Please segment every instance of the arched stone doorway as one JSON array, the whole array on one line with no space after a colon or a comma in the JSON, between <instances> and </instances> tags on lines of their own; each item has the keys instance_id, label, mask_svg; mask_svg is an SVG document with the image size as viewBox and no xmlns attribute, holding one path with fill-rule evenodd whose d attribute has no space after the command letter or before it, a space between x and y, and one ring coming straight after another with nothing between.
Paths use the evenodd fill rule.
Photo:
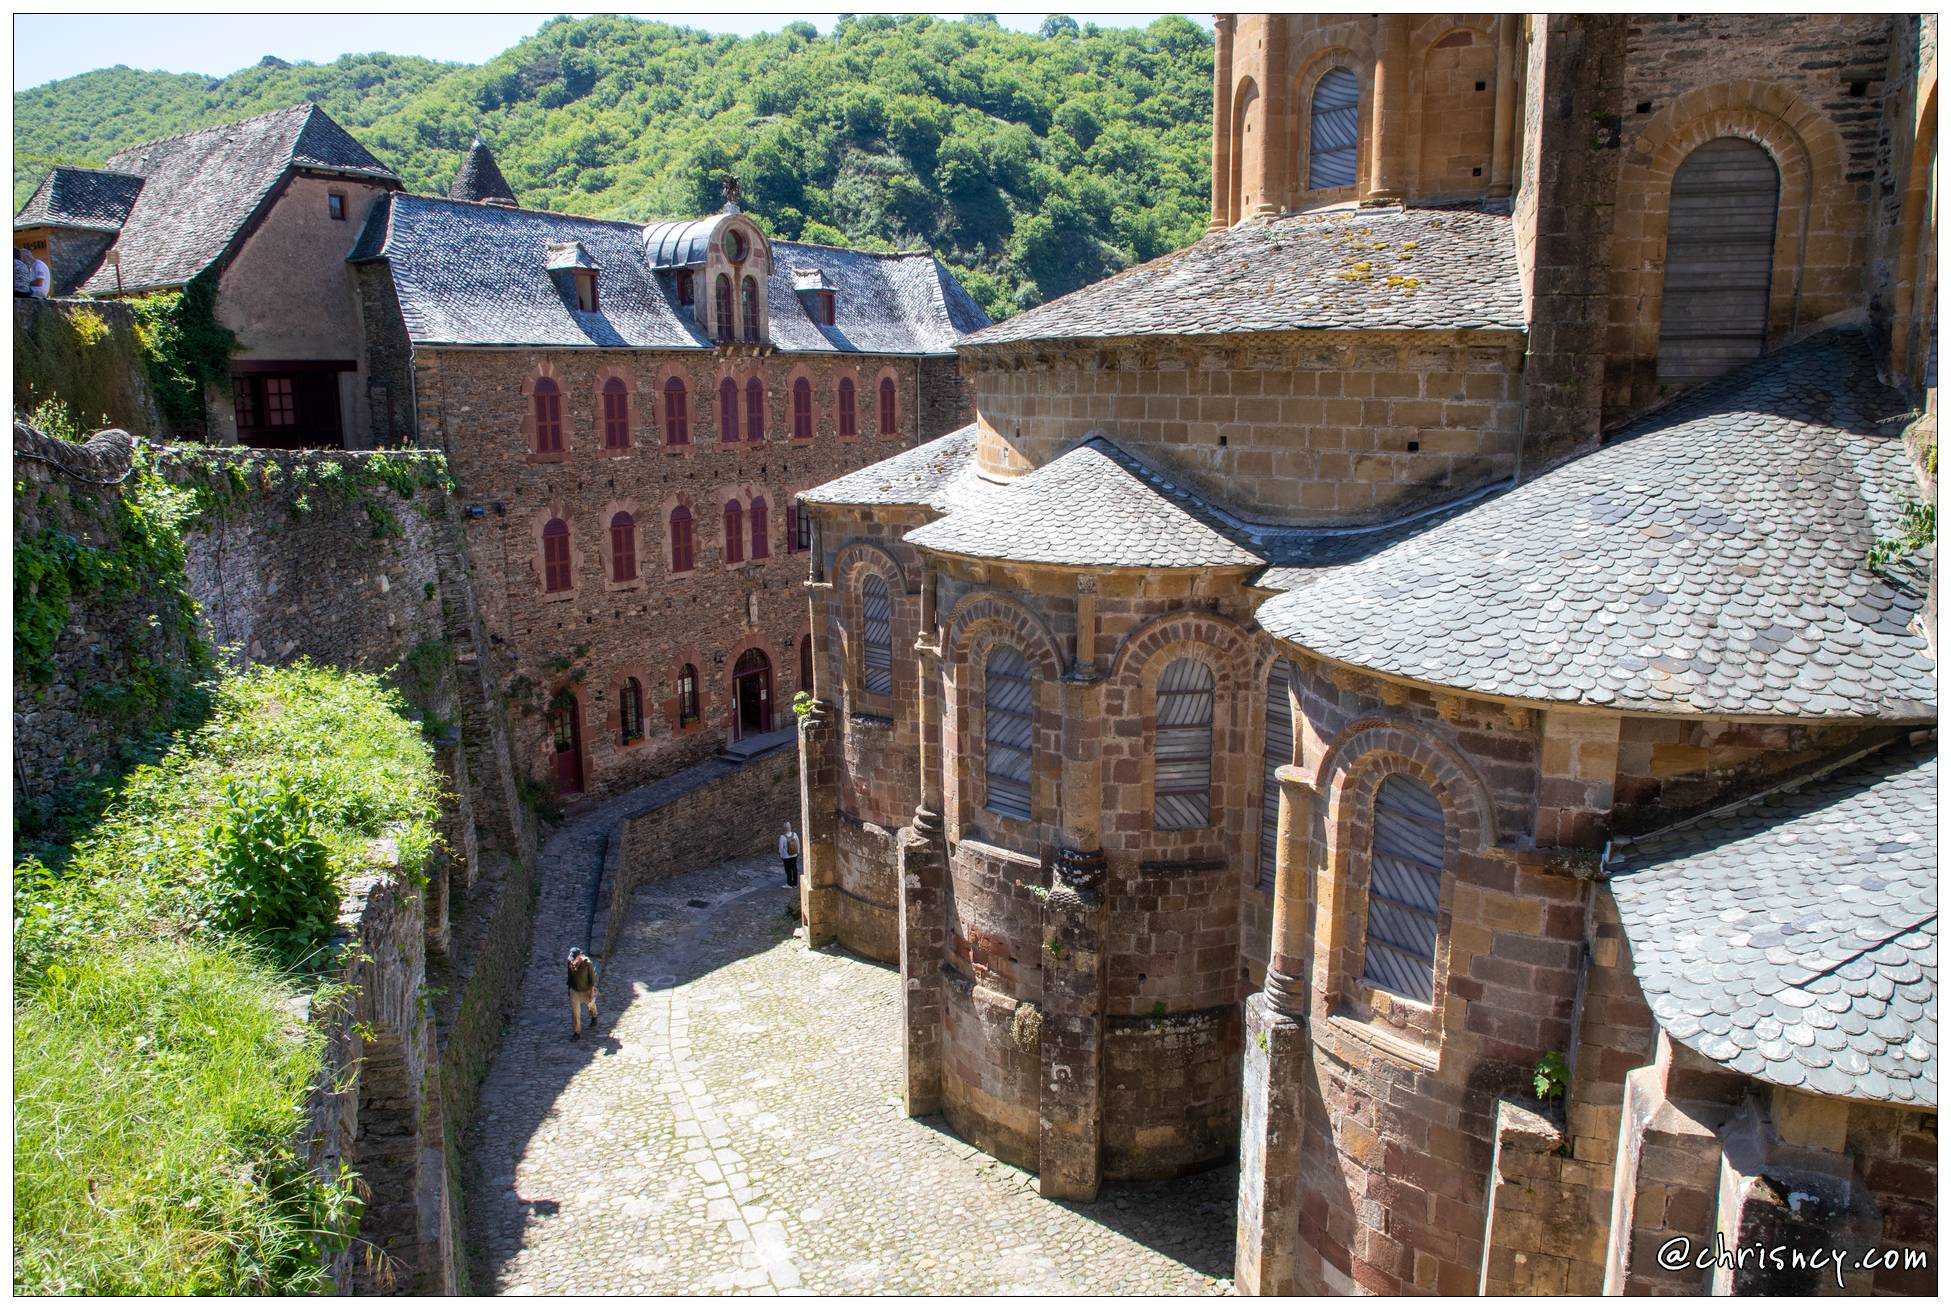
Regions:
<instances>
[{"instance_id":1,"label":"arched stone doorway","mask_svg":"<svg viewBox=\"0 0 1951 1310\"><path fill-rule=\"evenodd\" d=\"M1714 378L1760 355L1766 340L1781 177L1774 160L1762 146L1740 137L1719 137L1697 147L1676 170L1671 187L1660 321L1658 380L1663 386L1684 386Z\"/></svg>"},{"instance_id":2,"label":"arched stone doorway","mask_svg":"<svg viewBox=\"0 0 1951 1310\"><path fill-rule=\"evenodd\" d=\"M734 741L772 731L772 667L769 659L762 650L753 647L739 657L734 668Z\"/></svg>"}]
</instances>

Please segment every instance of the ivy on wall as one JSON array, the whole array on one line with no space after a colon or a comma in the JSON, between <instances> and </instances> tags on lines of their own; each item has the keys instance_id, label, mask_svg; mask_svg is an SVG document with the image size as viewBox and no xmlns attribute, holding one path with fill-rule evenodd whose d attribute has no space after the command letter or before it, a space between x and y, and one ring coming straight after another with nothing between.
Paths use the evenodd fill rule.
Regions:
<instances>
[{"instance_id":1,"label":"ivy on wall","mask_svg":"<svg viewBox=\"0 0 1951 1310\"><path fill-rule=\"evenodd\" d=\"M227 391L230 385L230 359L237 345L235 335L215 318L216 278L204 273L179 291L159 292L131 300L137 338L144 355L152 390L173 432L186 435L200 434L205 430L204 387L213 385Z\"/></svg>"}]
</instances>

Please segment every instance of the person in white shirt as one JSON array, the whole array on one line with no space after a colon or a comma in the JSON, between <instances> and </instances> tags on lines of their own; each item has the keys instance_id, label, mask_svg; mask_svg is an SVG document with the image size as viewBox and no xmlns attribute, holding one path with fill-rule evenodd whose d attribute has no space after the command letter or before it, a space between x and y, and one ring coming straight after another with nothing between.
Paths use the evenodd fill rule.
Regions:
<instances>
[{"instance_id":1,"label":"person in white shirt","mask_svg":"<svg viewBox=\"0 0 1951 1310\"><path fill-rule=\"evenodd\" d=\"M38 258L34 258L32 264L33 273L30 285L30 293L34 298L45 299L49 297L51 281L50 271L46 263Z\"/></svg>"},{"instance_id":2,"label":"person in white shirt","mask_svg":"<svg viewBox=\"0 0 1951 1310\"><path fill-rule=\"evenodd\" d=\"M778 852L788 886L796 886L799 878L800 839L794 830L791 821L787 821L778 840Z\"/></svg>"}]
</instances>

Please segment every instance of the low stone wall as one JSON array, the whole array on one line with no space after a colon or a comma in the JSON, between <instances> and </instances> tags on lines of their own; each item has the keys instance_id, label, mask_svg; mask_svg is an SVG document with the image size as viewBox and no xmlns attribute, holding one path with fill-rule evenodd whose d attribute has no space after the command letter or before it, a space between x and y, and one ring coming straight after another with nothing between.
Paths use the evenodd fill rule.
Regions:
<instances>
[{"instance_id":1,"label":"low stone wall","mask_svg":"<svg viewBox=\"0 0 1951 1310\"><path fill-rule=\"evenodd\" d=\"M331 1273L338 1292L448 1294L455 1290L445 1151L446 1121L431 1013L426 1004L425 907L422 891L394 871L356 878L342 903L336 945L344 959L335 981L349 989L342 1004L312 1016L326 1034L324 1074L308 1101L308 1125L302 1145L306 1160L322 1177L336 1177L342 1165L360 1175L359 1192L365 1203L355 1241L332 1262Z\"/></svg>"},{"instance_id":2,"label":"low stone wall","mask_svg":"<svg viewBox=\"0 0 1951 1310\"><path fill-rule=\"evenodd\" d=\"M836 876L835 917L838 942L851 951L884 963L899 962L895 835L880 825L857 820L843 812L835 817Z\"/></svg>"},{"instance_id":3,"label":"low stone wall","mask_svg":"<svg viewBox=\"0 0 1951 1310\"><path fill-rule=\"evenodd\" d=\"M1231 1005L1155 1018L1114 1018L1107 1020L1103 1055L1102 1172L1106 1179L1154 1179L1203 1167L1236 1154L1240 1121L1242 1025L1240 1007Z\"/></svg>"},{"instance_id":4,"label":"low stone wall","mask_svg":"<svg viewBox=\"0 0 1951 1310\"><path fill-rule=\"evenodd\" d=\"M74 421L83 426L113 427L143 434L163 431L163 417L148 384L147 368L136 337L131 306L115 301L14 299L14 409L19 414L30 414L41 402L56 398L66 405Z\"/></svg>"},{"instance_id":5,"label":"low stone wall","mask_svg":"<svg viewBox=\"0 0 1951 1310\"><path fill-rule=\"evenodd\" d=\"M735 858L776 853L776 840L785 822L798 819L799 770L797 753L787 744L742 761L721 755L642 789L639 801L611 827L595 909L599 922L592 936L591 954L601 961L616 938L637 887Z\"/></svg>"},{"instance_id":6,"label":"low stone wall","mask_svg":"<svg viewBox=\"0 0 1951 1310\"><path fill-rule=\"evenodd\" d=\"M1506 1099L1498 1102L1493 1155L1487 1191L1489 1199L1479 1291L1481 1295L1597 1295L1603 1286L1607 1227L1611 1208L1610 1191L1593 1183L1599 1172L1589 1163L1575 1160L1566 1149L1569 1138L1560 1120L1543 1106Z\"/></svg>"}]
</instances>

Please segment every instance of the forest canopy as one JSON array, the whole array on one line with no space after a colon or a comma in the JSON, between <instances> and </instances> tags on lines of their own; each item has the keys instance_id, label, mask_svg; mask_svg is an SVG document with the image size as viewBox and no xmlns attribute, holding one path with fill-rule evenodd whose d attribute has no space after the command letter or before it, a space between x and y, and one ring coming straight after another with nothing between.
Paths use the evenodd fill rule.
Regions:
<instances>
[{"instance_id":1,"label":"forest canopy","mask_svg":"<svg viewBox=\"0 0 1951 1310\"><path fill-rule=\"evenodd\" d=\"M1008 31L989 18L866 15L843 18L828 37L803 20L755 37L722 36L620 16L553 19L532 36L478 67L379 54L343 57L328 64L292 64L273 57L221 79L111 67L16 94L16 206L53 163L94 164L136 142L316 100L417 191L444 194L471 138L484 137L524 205L637 221L694 215L718 207L720 173L739 176L745 208L777 237L879 249L929 246L995 317L1002 317L1187 244L1202 232L1207 215L1213 38L1186 18L1164 16L1143 29L1106 29L1054 15L1034 34Z\"/></svg>"}]
</instances>

